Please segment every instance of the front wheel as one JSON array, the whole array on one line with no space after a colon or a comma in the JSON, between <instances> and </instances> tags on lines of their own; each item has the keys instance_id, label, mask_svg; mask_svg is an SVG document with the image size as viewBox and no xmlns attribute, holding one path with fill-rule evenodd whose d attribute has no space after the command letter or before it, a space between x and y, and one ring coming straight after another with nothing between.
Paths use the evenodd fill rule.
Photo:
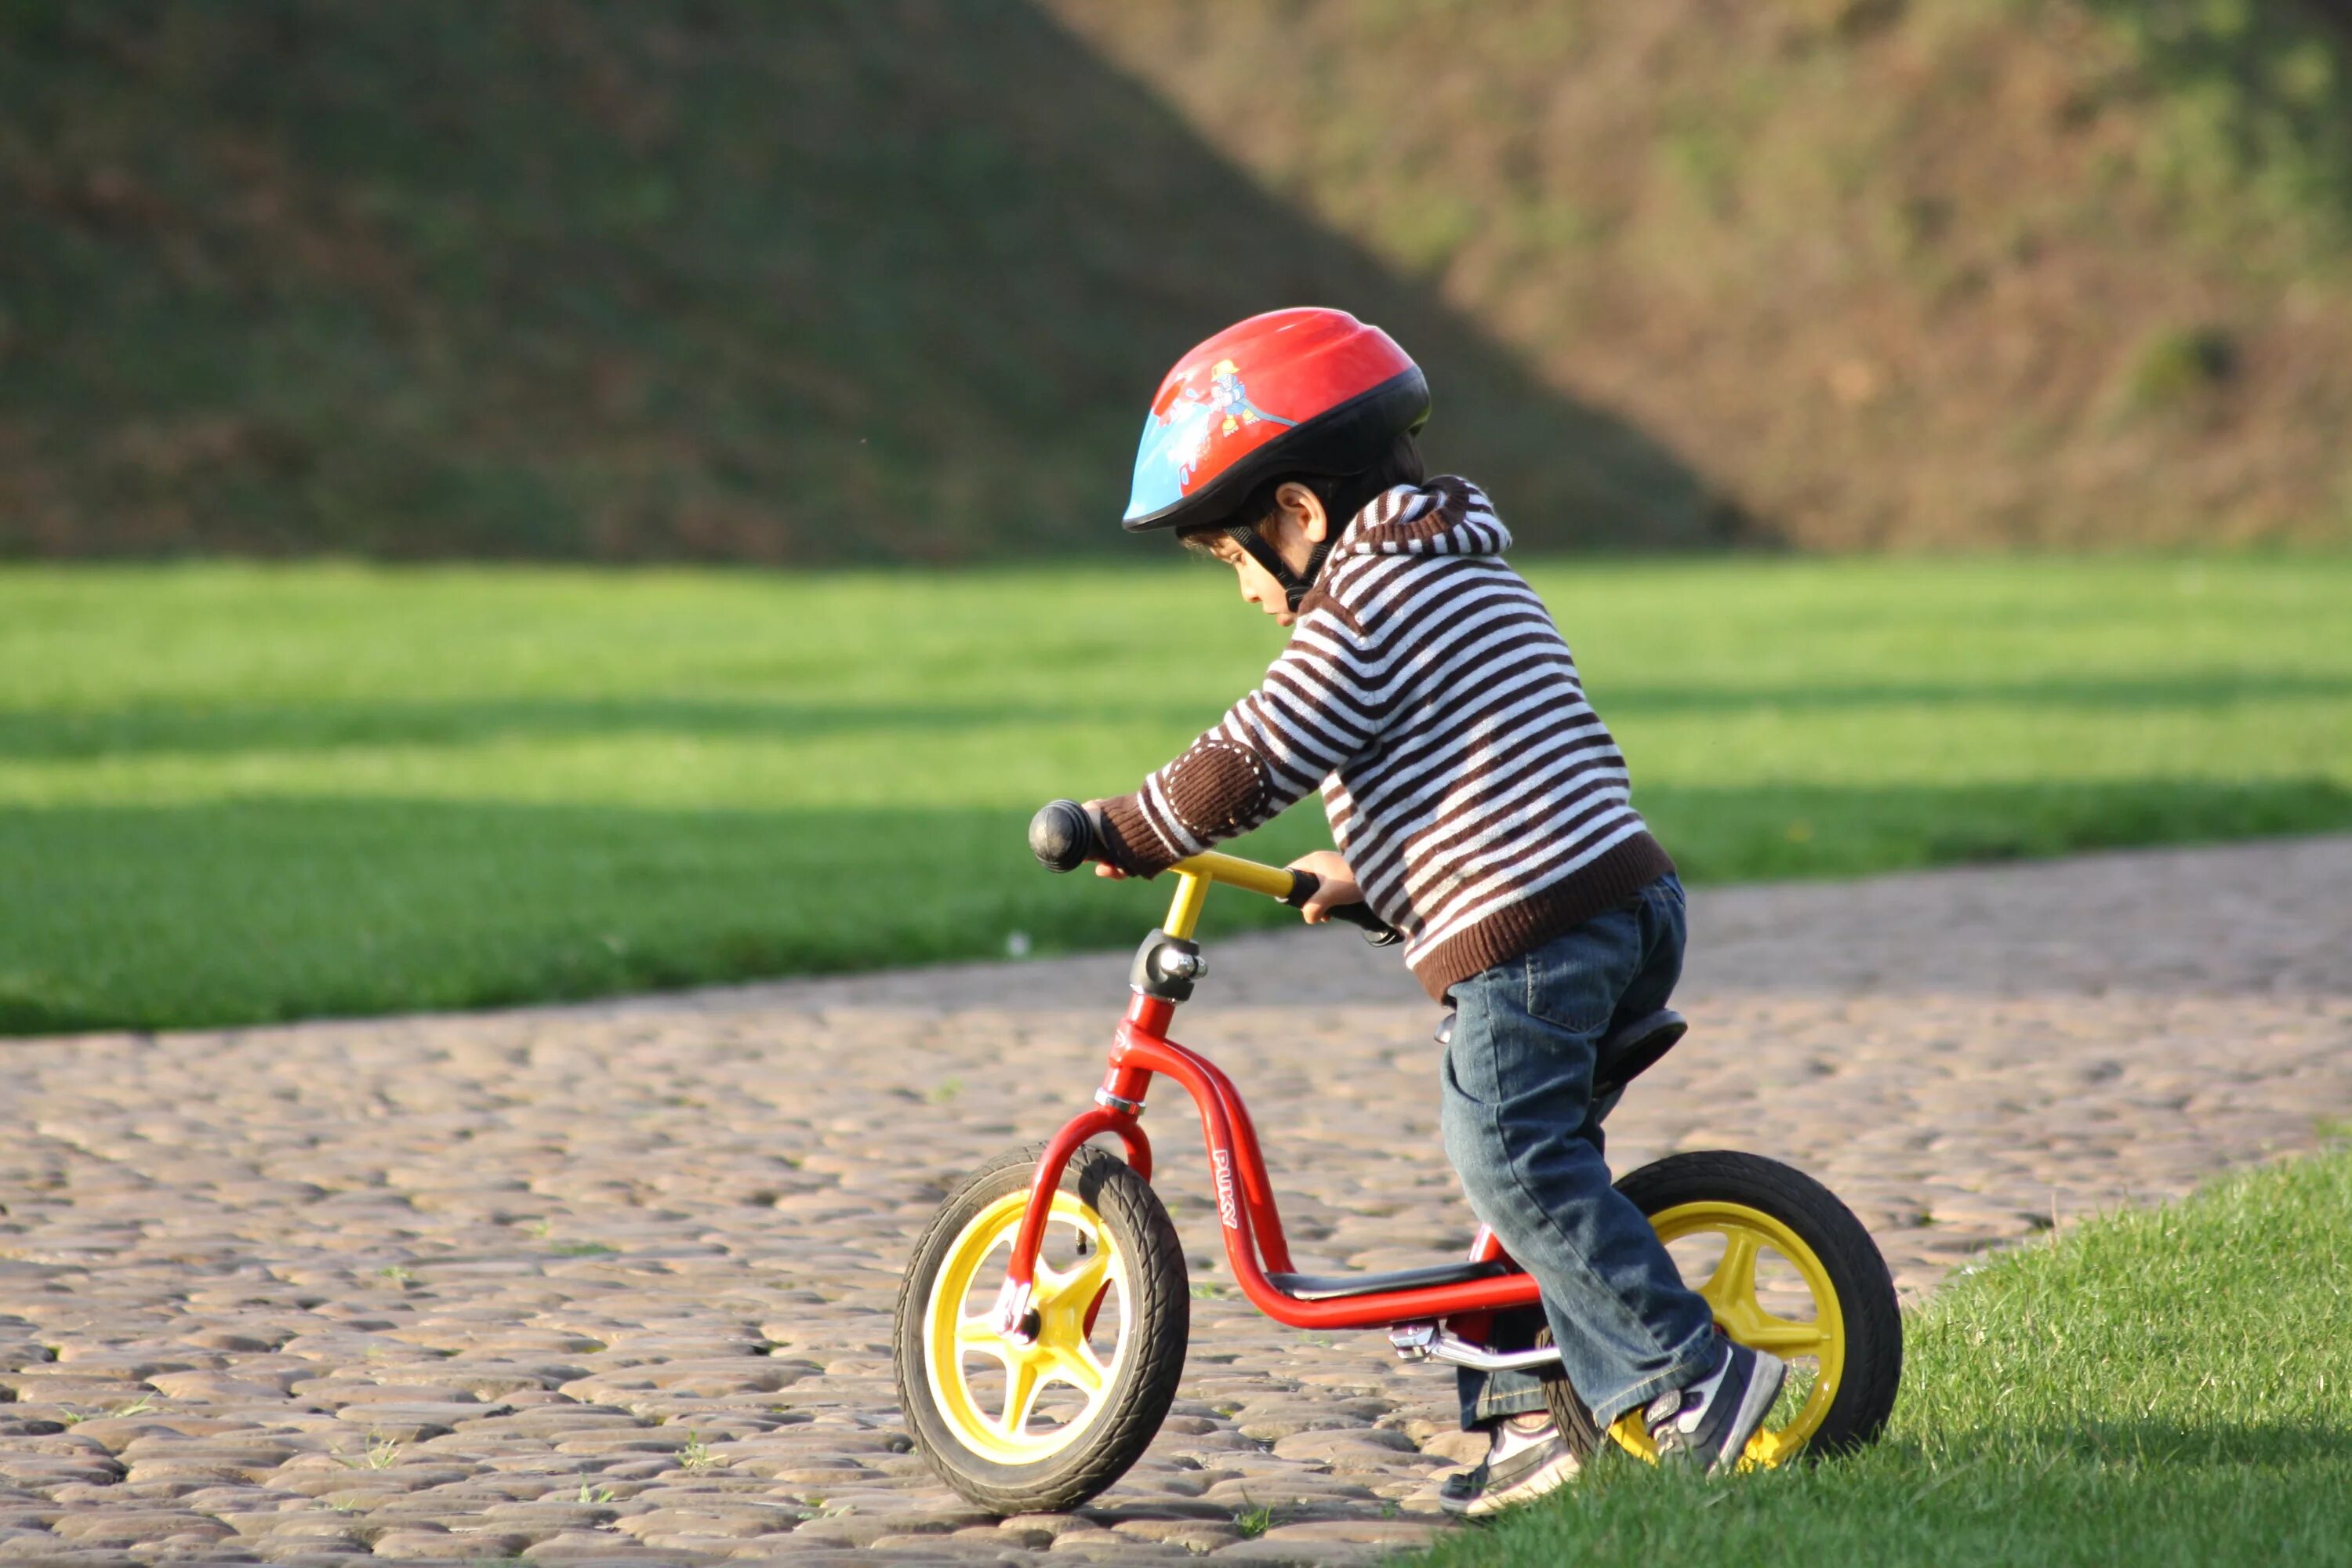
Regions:
<instances>
[{"instance_id":1,"label":"front wheel","mask_svg":"<svg viewBox=\"0 0 2352 1568\"><path fill-rule=\"evenodd\" d=\"M1846 1452L1874 1440L1894 1409L1903 1355L1899 1310L1889 1271L1864 1226L1832 1193L1802 1172L1759 1156L1729 1151L1676 1154L1629 1173L1615 1185L1641 1209L1728 1338L1780 1357L1790 1369L1781 1394L1746 1452L1742 1468L1778 1466L1800 1455ZM1569 1440L1589 1455L1605 1437L1562 1377L1546 1382L1550 1409ZM1639 1410L1622 1417L1606 1435L1639 1457L1655 1458Z\"/></svg>"},{"instance_id":2,"label":"front wheel","mask_svg":"<svg viewBox=\"0 0 2352 1568\"><path fill-rule=\"evenodd\" d=\"M897 1306L895 1357L899 1396L910 1435L935 1470L960 1494L996 1514L1065 1511L1077 1507L1116 1481L1141 1456L1168 1412L1182 1369L1189 1333L1189 1289L1178 1235L1149 1183L1107 1150L1082 1145L1066 1167L1040 1248L1034 1278L1034 1339L1017 1344L995 1331L992 1310L1040 1151L1014 1151L988 1163L947 1201L914 1248Z\"/></svg>"}]
</instances>

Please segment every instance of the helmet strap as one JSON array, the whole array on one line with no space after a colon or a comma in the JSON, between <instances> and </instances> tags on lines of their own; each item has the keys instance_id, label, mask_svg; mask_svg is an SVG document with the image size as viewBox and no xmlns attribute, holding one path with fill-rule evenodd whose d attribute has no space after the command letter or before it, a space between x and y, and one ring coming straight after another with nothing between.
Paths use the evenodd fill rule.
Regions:
<instances>
[{"instance_id":1,"label":"helmet strap","mask_svg":"<svg viewBox=\"0 0 2352 1568\"><path fill-rule=\"evenodd\" d=\"M1295 571L1268 541L1262 536L1255 525L1245 522L1227 523L1224 532L1273 576L1285 592L1287 608L1297 614L1307 595L1311 591L1336 541L1328 537L1314 545L1305 574Z\"/></svg>"}]
</instances>

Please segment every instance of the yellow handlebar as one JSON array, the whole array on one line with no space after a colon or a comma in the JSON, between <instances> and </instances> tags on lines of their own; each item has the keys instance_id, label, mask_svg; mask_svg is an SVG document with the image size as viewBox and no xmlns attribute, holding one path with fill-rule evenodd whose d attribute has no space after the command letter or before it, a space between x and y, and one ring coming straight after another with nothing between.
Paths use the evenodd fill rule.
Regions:
<instances>
[{"instance_id":1,"label":"yellow handlebar","mask_svg":"<svg viewBox=\"0 0 2352 1568\"><path fill-rule=\"evenodd\" d=\"M1195 931L1209 883L1215 882L1234 886L1279 900L1288 900L1297 883L1293 871L1210 850L1179 861L1170 868L1179 878L1163 928L1170 936L1189 940Z\"/></svg>"},{"instance_id":2,"label":"yellow handlebar","mask_svg":"<svg viewBox=\"0 0 2352 1568\"><path fill-rule=\"evenodd\" d=\"M1177 862L1170 868L1181 874L1234 886L1279 900L1289 897L1297 880L1293 871L1210 850Z\"/></svg>"},{"instance_id":3,"label":"yellow handlebar","mask_svg":"<svg viewBox=\"0 0 2352 1568\"><path fill-rule=\"evenodd\" d=\"M1320 881L1310 873L1270 866L1221 853L1204 852L1173 863L1178 880L1164 928L1169 935L1188 941L1195 931L1209 883L1221 882L1297 905L1305 905L1319 890ZM1103 826L1096 811L1072 799L1050 802L1034 816L1027 834L1032 853L1049 870L1065 874L1089 859L1108 859ZM1391 945L1402 936L1366 904L1353 902L1330 910L1329 918L1360 927L1374 945Z\"/></svg>"}]
</instances>

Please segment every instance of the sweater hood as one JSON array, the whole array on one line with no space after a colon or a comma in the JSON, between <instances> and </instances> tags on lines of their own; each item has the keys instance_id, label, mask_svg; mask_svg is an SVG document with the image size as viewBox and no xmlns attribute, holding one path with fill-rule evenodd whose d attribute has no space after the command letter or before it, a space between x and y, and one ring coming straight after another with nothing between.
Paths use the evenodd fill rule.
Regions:
<instances>
[{"instance_id":1,"label":"sweater hood","mask_svg":"<svg viewBox=\"0 0 2352 1568\"><path fill-rule=\"evenodd\" d=\"M1439 476L1422 486L1400 485L1381 493L1351 520L1331 552L1334 560L1350 555L1497 556L1509 548L1512 538L1479 487L1457 476Z\"/></svg>"}]
</instances>

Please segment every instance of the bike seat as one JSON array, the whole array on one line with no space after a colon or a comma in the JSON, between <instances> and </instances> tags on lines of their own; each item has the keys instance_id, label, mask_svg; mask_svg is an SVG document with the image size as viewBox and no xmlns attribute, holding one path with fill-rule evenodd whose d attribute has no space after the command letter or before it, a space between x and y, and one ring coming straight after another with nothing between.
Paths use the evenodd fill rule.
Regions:
<instances>
[{"instance_id":1,"label":"bike seat","mask_svg":"<svg viewBox=\"0 0 2352 1568\"><path fill-rule=\"evenodd\" d=\"M1311 1276L1294 1273L1269 1273L1268 1280L1286 1294L1303 1300L1320 1300L1357 1297L1391 1291L1454 1284L1500 1276L1513 1272L1512 1267L1500 1260L1456 1262L1390 1272L1357 1273L1330 1276Z\"/></svg>"},{"instance_id":2,"label":"bike seat","mask_svg":"<svg viewBox=\"0 0 2352 1568\"><path fill-rule=\"evenodd\" d=\"M1621 1091L1633 1079L1659 1061L1687 1031L1687 1022L1670 1007L1643 1016L1607 1036L1597 1047L1592 1095L1596 1100ZM1456 1014L1447 1011L1434 1031L1434 1040L1442 1046L1449 1045Z\"/></svg>"},{"instance_id":3,"label":"bike seat","mask_svg":"<svg viewBox=\"0 0 2352 1568\"><path fill-rule=\"evenodd\" d=\"M1687 1024L1681 1015L1668 1007L1645 1016L1612 1033L1597 1047L1593 1090L1594 1099L1622 1091L1625 1085L1660 1060L1686 1033Z\"/></svg>"}]
</instances>

